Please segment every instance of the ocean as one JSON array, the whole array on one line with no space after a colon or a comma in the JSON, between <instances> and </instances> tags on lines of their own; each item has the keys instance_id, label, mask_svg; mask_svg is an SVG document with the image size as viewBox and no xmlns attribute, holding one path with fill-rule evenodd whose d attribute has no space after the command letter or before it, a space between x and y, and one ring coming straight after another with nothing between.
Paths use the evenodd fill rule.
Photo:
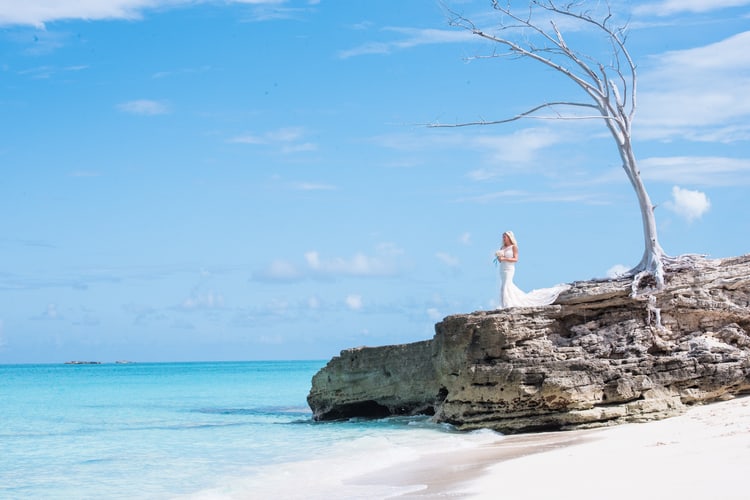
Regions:
<instances>
[{"instance_id":1,"label":"ocean","mask_svg":"<svg viewBox=\"0 0 750 500\"><path fill-rule=\"evenodd\" d=\"M461 433L445 425L434 424L426 417L400 417L377 420L354 419L340 422L314 422L306 400L312 377L326 362L322 361L280 361L276 362L150 363L79 365L0 365L0 498L5 499L272 499L388 498L422 488L362 479L383 470L438 453L475 448L498 439L498 435L488 431Z\"/></svg>"}]
</instances>

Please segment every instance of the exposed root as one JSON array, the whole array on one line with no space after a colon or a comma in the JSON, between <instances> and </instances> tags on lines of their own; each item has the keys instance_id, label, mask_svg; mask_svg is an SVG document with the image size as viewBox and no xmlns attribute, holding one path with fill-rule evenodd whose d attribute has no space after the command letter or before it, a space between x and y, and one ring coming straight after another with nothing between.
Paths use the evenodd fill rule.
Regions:
<instances>
[{"instance_id":1,"label":"exposed root","mask_svg":"<svg viewBox=\"0 0 750 500\"><path fill-rule=\"evenodd\" d=\"M657 307L656 302L656 297L653 295L649 295L647 308L648 312L648 324L652 326L661 331L666 331L666 329L663 325L661 321L661 313L660 308Z\"/></svg>"},{"instance_id":2,"label":"exposed root","mask_svg":"<svg viewBox=\"0 0 750 500\"><path fill-rule=\"evenodd\" d=\"M659 249L652 252L645 253L640 263L624 275L627 276L633 276L633 281L631 287L631 297L648 296L652 293L663 289L665 284L665 275L666 271L674 272L694 268L706 261L706 255L696 254L685 254L678 256L668 256Z\"/></svg>"},{"instance_id":3,"label":"exposed root","mask_svg":"<svg viewBox=\"0 0 750 500\"><path fill-rule=\"evenodd\" d=\"M655 293L663 289L665 284L665 271L673 272L696 268L706 264L706 256L699 254L685 254L673 257L661 253L658 258L644 258L641 263L626 274L633 277L631 285L631 298L647 299L648 324L661 331L667 331L661 321L661 310L657 306Z\"/></svg>"},{"instance_id":4,"label":"exposed root","mask_svg":"<svg viewBox=\"0 0 750 500\"><path fill-rule=\"evenodd\" d=\"M670 271L679 271L687 269L692 269L702 263L707 261L705 254L684 254L682 255L673 257L671 256L663 256L662 261L665 268Z\"/></svg>"}]
</instances>

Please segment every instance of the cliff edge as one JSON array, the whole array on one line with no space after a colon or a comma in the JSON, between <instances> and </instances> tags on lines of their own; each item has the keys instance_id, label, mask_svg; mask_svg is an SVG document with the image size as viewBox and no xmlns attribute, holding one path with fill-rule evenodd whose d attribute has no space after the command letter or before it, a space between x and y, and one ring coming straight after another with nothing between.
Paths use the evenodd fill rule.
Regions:
<instances>
[{"instance_id":1,"label":"cliff edge","mask_svg":"<svg viewBox=\"0 0 750 500\"><path fill-rule=\"evenodd\" d=\"M308 402L317 421L356 417L375 418L393 415L428 414L437 422L447 422L461 429L489 428L505 433L569 429L662 418L680 413L689 405L720 400L750 392L750 255L725 259L683 258L666 267L664 290L633 296L632 278L576 282L551 306L478 312L449 316L436 325L432 340L394 346L362 347L342 351L313 377Z\"/></svg>"}]
</instances>

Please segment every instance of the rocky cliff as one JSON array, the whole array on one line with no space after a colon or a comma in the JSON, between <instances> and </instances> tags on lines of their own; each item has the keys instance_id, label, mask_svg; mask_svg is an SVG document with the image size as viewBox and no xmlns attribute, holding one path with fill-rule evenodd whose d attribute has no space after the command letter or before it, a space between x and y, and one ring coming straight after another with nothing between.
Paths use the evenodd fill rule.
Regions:
<instances>
[{"instance_id":1,"label":"rocky cliff","mask_svg":"<svg viewBox=\"0 0 750 500\"><path fill-rule=\"evenodd\" d=\"M448 422L462 429L489 428L508 433L578 428L667 417L681 412L689 405L729 398L750 391L750 255L726 259L683 258L666 266L665 286L661 291L633 290L633 279L575 282L552 306L478 312L450 316L437 324L434 339L405 345L355 348L343 351L314 376L308 402L317 420L428 413L436 422Z\"/></svg>"}]
</instances>

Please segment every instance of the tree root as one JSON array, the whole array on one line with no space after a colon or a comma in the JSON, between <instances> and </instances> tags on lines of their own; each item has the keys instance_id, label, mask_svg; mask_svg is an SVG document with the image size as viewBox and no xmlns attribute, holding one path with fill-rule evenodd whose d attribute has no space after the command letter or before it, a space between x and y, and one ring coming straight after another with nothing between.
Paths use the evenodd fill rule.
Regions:
<instances>
[{"instance_id":1,"label":"tree root","mask_svg":"<svg viewBox=\"0 0 750 500\"><path fill-rule=\"evenodd\" d=\"M706 262L706 256L701 254L685 254L678 256L668 256L659 250L649 255L644 255L644 257L638 265L623 275L626 276L632 276L633 280L631 284L631 297L648 296L654 292L658 292L664 288L666 276L666 272L674 272L697 267L699 263Z\"/></svg>"},{"instance_id":2,"label":"tree root","mask_svg":"<svg viewBox=\"0 0 750 500\"><path fill-rule=\"evenodd\" d=\"M644 261L626 274L633 276L631 287L631 298L647 300L648 324L661 331L667 330L661 322L661 311L657 305L655 293L663 289L665 282L665 272L675 272L688 269L693 269L706 263L706 256L701 254L685 254L678 256L668 256L662 253L659 258L650 260L651 264L644 270Z\"/></svg>"}]
</instances>

